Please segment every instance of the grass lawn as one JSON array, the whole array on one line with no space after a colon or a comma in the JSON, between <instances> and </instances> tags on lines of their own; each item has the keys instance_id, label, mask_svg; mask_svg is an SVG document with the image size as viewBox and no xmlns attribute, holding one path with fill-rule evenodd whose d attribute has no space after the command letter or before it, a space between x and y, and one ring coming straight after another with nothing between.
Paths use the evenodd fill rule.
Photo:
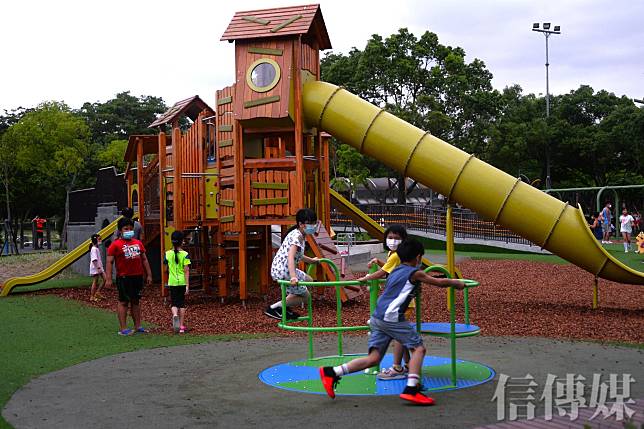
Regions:
<instances>
[{"instance_id":1,"label":"grass lawn","mask_svg":"<svg viewBox=\"0 0 644 429\"><path fill-rule=\"evenodd\" d=\"M19 295L0 299L0 311L3 321L3 328L0 337L0 381L0 409L2 409L13 393L34 377L86 361L109 355L149 348L201 343L218 340L222 341L262 337L257 335L199 336L192 335L178 336L147 334L122 337L116 335L117 323L115 314L102 310L84 306L78 302L64 300L54 296L32 296ZM12 427L0 416L0 428L8 428Z\"/></svg>"}]
</instances>

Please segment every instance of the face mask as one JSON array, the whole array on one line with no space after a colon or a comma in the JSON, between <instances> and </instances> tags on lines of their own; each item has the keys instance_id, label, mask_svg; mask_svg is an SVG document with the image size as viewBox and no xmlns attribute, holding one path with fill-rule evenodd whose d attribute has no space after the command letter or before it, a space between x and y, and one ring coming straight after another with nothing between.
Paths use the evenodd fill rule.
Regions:
<instances>
[{"instance_id":1,"label":"face mask","mask_svg":"<svg viewBox=\"0 0 644 429\"><path fill-rule=\"evenodd\" d=\"M124 239L129 240L133 238L134 236L134 231L125 231L127 232L123 232L123 234L122 234Z\"/></svg>"},{"instance_id":2,"label":"face mask","mask_svg":"<svg viewBox=\"0 0 644 429\"><path fill-rule=\"evenodd\" d=\"M390 238L386 239L386 244L387 246L390 250L395 251L400 243L401 243L401 240L393 239L388 239Z\"/></svg>"},{"instance_id":3,"label":"face mask","mask_svg":"<svg viewBox=\"0 0 644 429\"><path fill-rule=\"evenodd\" d=\"M308 235L311 235L315 233L317 225L313 224L306 224L304 229L304 233Z\"/></svg>"}]
</instances>

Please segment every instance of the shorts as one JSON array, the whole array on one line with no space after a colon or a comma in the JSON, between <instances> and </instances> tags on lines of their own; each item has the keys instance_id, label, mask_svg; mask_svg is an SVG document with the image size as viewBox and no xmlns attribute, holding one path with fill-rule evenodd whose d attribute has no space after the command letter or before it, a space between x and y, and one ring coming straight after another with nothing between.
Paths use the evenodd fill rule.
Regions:
<instances>
[{"instance_id":1,"label":"shorts","mask_svg":"<svg viewBox=\"0 0 644 429\"><path fill-rule=\"evenodd\" d=\"M289 285L286 289L287 293L290 294L300 296L305 296L309 293L307 287L298 285L294 286ZM296 276L299 281L312 281L312 278L302 271L296 268Z\"/></svg>"},{"instance_id":2,"label":"shorts","mask_svg":"<svg viewBox=\"0 0 644 429\"><path fill-rule=\"evenodd\" d=\"M288 285L286 289L287 294L290 294L300 296L306 296L308 293L308 289L304 286L300 286L298 285L294 286ZM299 281L312 281L312 278L302 271L303 270L296 269L296 276ZM273 277L274 280L290 280L288 273L280 279Z\"/></svg>"},{"instance_id":3,"label":"shorts","mask_svg":"<svg viewBox=\"0 0 644 429\"><path fill-rule=\"evenodd\" d=\"M369 336L368 347L369 352L374 348L379 352L381 357L385 355L392 339L396 340L408 349L412 350L423 345L422 339L414 327L408 321L394 322L387 322L372 316L370 319L371 335Z\"/></svg>"},{"instance_id":4,"label":"shorts","mask_svg":"<svg viewBox=\"0 0 644 429\"><path fill-rule=\"evenodd\" d=\"M131 302L135 304L141 299L144 282L143 276L124 276L122 277L117 277L116 281L119 298L118 298L120 302Z\"/></svg>"},{"instance_id":5,"label":"shorts","mask_svg":"<svg viewBox=\"0 0 644 429\"><path fill-rule=\"evenodd\" d=\"M171 301L171 306L181 308L185 308L185 299L186 285L182 286L169 286L170 295Z\"/></svg>"}]
</instances>

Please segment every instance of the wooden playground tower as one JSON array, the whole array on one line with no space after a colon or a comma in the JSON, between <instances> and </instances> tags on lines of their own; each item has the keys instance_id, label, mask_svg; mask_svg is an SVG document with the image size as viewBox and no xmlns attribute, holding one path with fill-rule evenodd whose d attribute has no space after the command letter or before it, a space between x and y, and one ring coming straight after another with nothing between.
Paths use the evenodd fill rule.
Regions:
<instances>
[{"instance_id":1,"label":"wooden playground tower","mask_svg":"<svg viewBox=\"0 0 644 429\"><path fill-rule=\"evenodd\" d=\"M329 136L314 129L306 129L302 116L302 86L305 81L320 79L319 51L332 48L319 5L307 5L236 13L220 40L235 43L235 82L216 92L216 109L212 109L197 96L180 101L149 126L158 129L158 135L131 135L125 159L129 162L126 174L130 206L138 206L148 249L159 248L159 262L167 249L171 249L170 236L175 229L190 232L192 237L189 249L193 263L191 278L200 283L206 293L223 297L234 296L246 301L250 293L265 294L272 280L269 273L272 256L271 226L280 224L282 235L293 222L298 208L309 207L316 211L320 224L319 233L307 240L313 254L338 261L340 257L327 232L330 224L329 169ZM322 274L330 280L335 278L327 266ZM161 269L161 285L167 282Z\"/></svg>"}]
</instances>

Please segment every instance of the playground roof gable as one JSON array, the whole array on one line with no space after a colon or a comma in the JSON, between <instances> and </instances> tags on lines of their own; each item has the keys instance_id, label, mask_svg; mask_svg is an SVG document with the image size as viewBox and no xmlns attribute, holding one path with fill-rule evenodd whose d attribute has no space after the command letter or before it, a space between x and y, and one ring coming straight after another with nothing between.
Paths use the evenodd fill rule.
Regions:
<instances>
[{"instance_id":1,"label":"playground roof gable","mask_svg":"<svg viewBox=\"0 0 644 429\"><path fill-rule=\"evenodd\" d=\"M197 94L195 96L179 101L175 104L152 123L148 126L151 128L173 122L175 119L184 114L194 121L201 112L206 109L212 112L214 112Z\"/></svg>"},{"instance_id":2,"label":"playground roof gable","mask_svg":"<svg viewBox=\"0 0 644 429\"><path fill-rule=\"evenodd\" d=\"M222 41L227 40L231 42L235 40L278 37L288 35L308 35L317 41L320 50L331 49L331 44L322 15L319 4L307 5L236 12L221 38Z\"/></svg>"},{"instance_id":3,"label":"playground roof gable","mask_svg":"<svg viewBox=\"0 0 644 429\"><path fill-rule=\"evenodd\" d=\"M158 135L133 135L129 136L127 148L124 157L124 161L129 162L136 162L137 158L137 144L139 143L143 145L143 155L154 154L158 153Z\"/></svg>"}]
</instances>

